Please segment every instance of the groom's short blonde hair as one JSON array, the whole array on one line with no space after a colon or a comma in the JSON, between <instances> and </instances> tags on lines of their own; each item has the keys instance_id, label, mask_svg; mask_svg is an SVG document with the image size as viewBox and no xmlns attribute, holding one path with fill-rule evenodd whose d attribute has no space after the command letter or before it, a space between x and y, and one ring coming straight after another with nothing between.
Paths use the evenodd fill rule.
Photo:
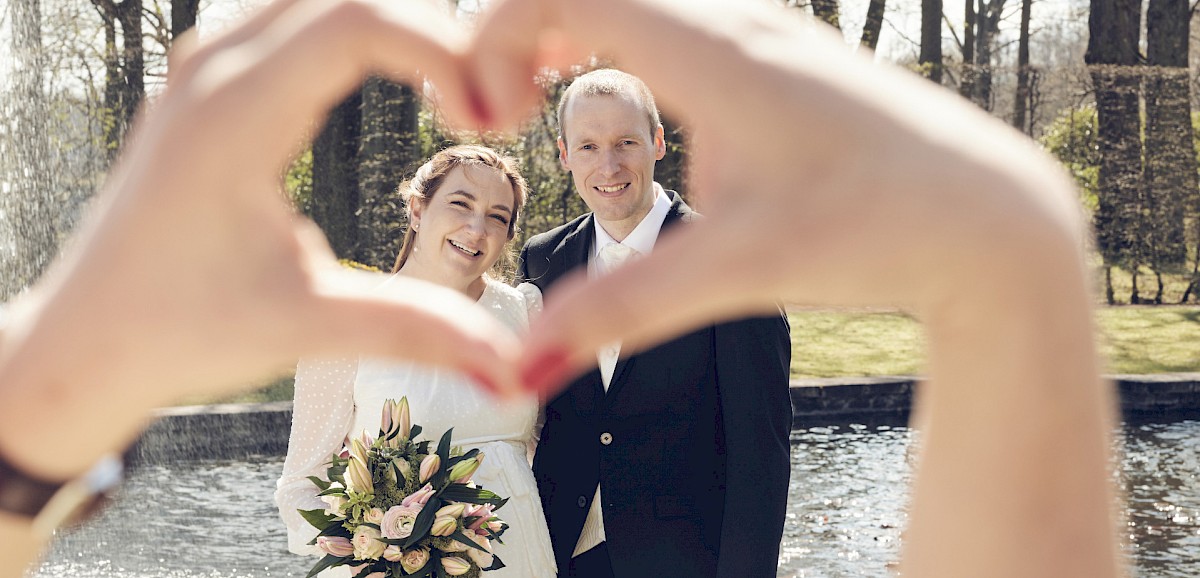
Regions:
<instances>
[{"instance_id":1,"label":"groom's short blonde hair","mask_svg":"<svg viewBox=\"0 0 1200 578\"><path fill-rule=\"evenodd\" d=\"M564 126L564 113L571 99L578 96L620 96L629 98L635 102L643 109L648 121L651 135L655 134L656 130L661 124L660 115L653 95L645 83L638 77L616 69L598 69L579 76L571 83L563 93L557 106L557 119L559 136L566 144L566 134Z\"/></svg>"}]
</instances>

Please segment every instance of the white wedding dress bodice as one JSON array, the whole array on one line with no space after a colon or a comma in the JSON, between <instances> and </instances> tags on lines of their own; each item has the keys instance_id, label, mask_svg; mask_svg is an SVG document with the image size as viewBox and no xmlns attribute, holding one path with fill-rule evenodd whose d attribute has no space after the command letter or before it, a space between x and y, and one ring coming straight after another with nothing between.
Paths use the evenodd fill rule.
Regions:
<instances>
[{"instance_id":1,"label":"white wedding dress bodice","mask_svg":"<svg viewBox=\"0 0 1200 578\"><path fill-rule=\"evenodd\" d=\"M495 552L507 567L485 574L491 578L555 577L554 556L529 460L535 442L533 432L539 409L535 397L501 403L460 372L406 362L365 358L334 360L303 360L297 368L292 430L283 472L274 497L288 531L288 549L297 554L322 554L309 543L317 533L296 510L325 508L308 476L324 478L330 456L342 449L345 439L366 430L373 438L378 434L384 400L408 397L412 421L424 428L419 438L437 442L446 430L453 428L453 443L466 449L479 448L486 457L473 478L479 485L511 500L496 513L511 526L504 536L504 544L494 543ZM530 312L540 310L542 297L534 285L523 284L517 289L489 280L478 303L515 331L524 332L528 326ZM324 571L321 576L351 576L347 567Z\"/></svg>"}]
</instances>

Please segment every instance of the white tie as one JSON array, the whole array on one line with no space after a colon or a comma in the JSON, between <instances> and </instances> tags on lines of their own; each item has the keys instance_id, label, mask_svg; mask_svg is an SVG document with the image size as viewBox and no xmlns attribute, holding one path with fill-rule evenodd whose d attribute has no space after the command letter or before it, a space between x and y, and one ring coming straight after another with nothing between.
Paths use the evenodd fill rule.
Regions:
<instances>
[{"instance_id":1,"label":"white tie","mask_svg":"<svg viewBox=\"0 0 1200 578\"><path fill-rule=\"evenodd\" d=\"M601 248L598 255L600 263L599 273L602 275L610 273L618 268L623 264L641 255L637 250L619 243L610 243ZM603 385L606 391L610 385L621 348L621 341L615 341L600 349L597 354L598 364L600 369Z\"/></svg>"},{"instance_id":2,"label":"white tie","mask_svg":"<svg viewBox=\"0 0 1200 578\"><path fill-rule=\"evenodd\" d=\"M602 273L610 273L626 262L639 255L638 251L632 248L619 243L610 243L602 247L599 253L599 258L602 265Z\"/></svg>"}]
</instances>

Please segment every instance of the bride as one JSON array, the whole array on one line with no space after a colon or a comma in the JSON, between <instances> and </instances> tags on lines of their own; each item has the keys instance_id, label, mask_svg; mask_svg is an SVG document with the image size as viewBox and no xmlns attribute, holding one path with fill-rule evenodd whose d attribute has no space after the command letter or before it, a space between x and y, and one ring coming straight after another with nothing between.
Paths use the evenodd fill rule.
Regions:
<instances>
[{"instance_id":1,"label":"bride","mask_svg":"<svg viewBox=\"0 0 1200 578\"><path fill-rule=\"evenodd\" d=\"M479 448L487 457L472 478L483 487L511 499L497 514L511 526L504 536L504 544L494 543L494 552L507 567L487 574L494 578L552 578L556 573L550 540L528 459L532 452L534 427L539 407L534 396L515 402L497 403L465 374L406 362L363 358L355 360L302 360L297 369L292 431L282 474L274 497L288 531L289 550L298 554L322 555L316 547L308 544L318 532L302 519L296 510L325 508L308 476L323 477L331 455L341 450L346 439L367 430L373 437L379 428L384 400L408 397L413 422L423 426L425 439L437 440L445 430L454 427L454 443L467 449ZM437 283L463 292L518 332L527 328L530 311L540 310L542 300L536 288L526 283L515 289L486 275L502 257L509 255L509 244L528 190L513 161L484 146L459 145L436 153L401 190L410 222L390 281L398 274ZM324 576L351 576L348 566L325 571Z\"/></svg>"}]
</instances>

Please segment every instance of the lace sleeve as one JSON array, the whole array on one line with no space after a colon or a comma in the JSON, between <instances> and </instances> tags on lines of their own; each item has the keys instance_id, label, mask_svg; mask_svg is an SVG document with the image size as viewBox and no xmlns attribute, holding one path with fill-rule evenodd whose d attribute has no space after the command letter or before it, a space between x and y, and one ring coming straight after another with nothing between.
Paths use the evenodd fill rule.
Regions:
<instances>
[{"instance_id":1,"label":"lace sleeve","mask_svg":"<svg viewBox=\"0 0 1200 578\"><path fill-rule=\"evenodd\" d=\"M515 287L523 296L528 313L531 320L537 316L543 310L543 303L542 294L539 288L532 283L524 282Z\"/></svg>"},{"instance_id":2,"label":"lace sleeve","mask_svg":"<svg viewBox=\"0 0 1200 578\"><path fill-rule=\"evenodd\" d=\"M314 476L325 479L325 470L332 454L341 450L345 437L351 426L354 413L353 385L357 369L357 360L348 358L330 360L302 360L297 369L291 432L282 474L277 483L275 500L288 533L288 549L294 553L304 555L321 555L316 547L307 543L317 536L317 530L311 526L299 515L298 510L324 508L325 504L316 496L318 490L307 477Z\"/></svg>"}]
</instances>

